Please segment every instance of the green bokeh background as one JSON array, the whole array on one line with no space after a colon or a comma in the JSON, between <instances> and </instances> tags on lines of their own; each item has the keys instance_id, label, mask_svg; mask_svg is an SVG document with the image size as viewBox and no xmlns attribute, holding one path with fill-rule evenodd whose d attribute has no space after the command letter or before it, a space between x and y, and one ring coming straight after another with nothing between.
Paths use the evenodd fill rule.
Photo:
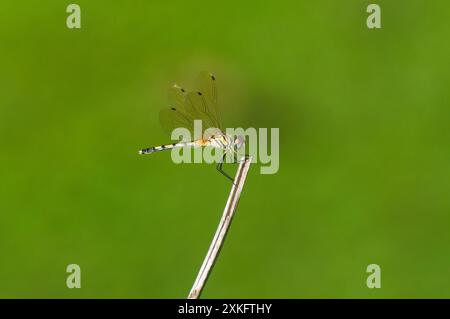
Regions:
<instances>
[{"instance_id":1,"label":"green bokeh background","mask_svg":"<svg viewBox=\"0 0 450 319\"><path fill-rule=\"evenodd\" d=\"M173 165L167 152L146 157L138 156L137 149L169 141L158 124L158 110L166 106L166 89L175 81L189 87L199 70L215 71L222 94L222 110L228 126L280 128L280 169L276 175L260 175L259 164L253 164L232 226L216 266L203 293L204 298L347 298L450 297L450 128L450 41L450 5L447 0L377 1L382 7L382 30L369 30L366 26L368 0L272 1L77 1L82 11L82 29L70 30L65 26L67 1L1 1L0 10L0 297L81 298L184 298L190 290L221 215L231 185L208 164ZM382 268L382 289L366 288L366 267L374 262ZM67 264L78 263L82 270L82 289L66 288Z\"/></svg>"}]
</instances>

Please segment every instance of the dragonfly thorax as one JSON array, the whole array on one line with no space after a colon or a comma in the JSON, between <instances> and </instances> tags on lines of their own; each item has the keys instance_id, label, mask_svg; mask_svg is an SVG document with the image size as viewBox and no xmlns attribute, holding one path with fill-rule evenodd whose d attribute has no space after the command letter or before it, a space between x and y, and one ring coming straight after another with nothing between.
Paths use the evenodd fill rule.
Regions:
<instances>
[{"instance_id":1,"label":"dragonfly thorax","mask_svg":"<svg viewBox=\"0 0 450 319\"><path fill-rule=\"evenodd\" d=\"M231 136L223 133L221 134L214 135L209 138L209 143L208 143L210 146L223 149L228 152L235 152L239 149L244 145L245 140L243 136Z\"/></svg>"}]
</instances>

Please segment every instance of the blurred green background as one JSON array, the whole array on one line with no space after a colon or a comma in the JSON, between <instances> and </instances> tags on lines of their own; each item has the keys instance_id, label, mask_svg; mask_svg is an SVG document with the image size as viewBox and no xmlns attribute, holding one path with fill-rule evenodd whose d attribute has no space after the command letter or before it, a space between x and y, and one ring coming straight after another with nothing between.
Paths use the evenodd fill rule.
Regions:
<instances>
[{"instance_id":1,"label":"blurred green background","mask_svg":"<svg viewBox=\"0 0 450 319\"><path fill-rule=\"evenodd\" d=\"M347 298L450 297L450 142L450 62L450 4L446 0L376 1L382 8L382 30L369 30L366 26L368 1L353 0L220 2L202 1L76 1L81 7L82 29L72 31L66 27L66 2L2 0L0 10L0 297L49 298L186 298L219 222L231 184L207 164L172 164L169 152L143 157L136 153L140 148L170 141L158 124L158 111L167 105L167 88L175 81L187 87L202 69L216 73L221 92L221 107L228 126L280 128L280 169L276 175L260 175L258 163L252 166L238 210L218 261L203 293L204 298ZM74 263L82 266L82 289L66 288L66 265ZM373 263L382 266L382 289L366 288L366 266Z\"/></svg>"}]
</instances>

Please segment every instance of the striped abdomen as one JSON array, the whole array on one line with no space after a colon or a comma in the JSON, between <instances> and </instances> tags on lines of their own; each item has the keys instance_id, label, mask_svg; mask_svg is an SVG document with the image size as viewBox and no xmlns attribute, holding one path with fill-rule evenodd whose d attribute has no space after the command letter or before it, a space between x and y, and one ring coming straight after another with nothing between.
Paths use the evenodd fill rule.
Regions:
<instances>
[{"instance_id":1,"label":"striped abdomen","mask_svg":"<svg viewBox=\"0 0 450 319\"><path fill-rule=\"evenodd\" d=\"M146 148L139 151L139 154L150 154L154 152L162 151L166 150L170 150L176 147L183 147L190 146L194 144L194 142L183 142L179 143L167 144L164 145Z\"/></svg>"},{"instance_id":2,"label":"striped abdomen","mask_svg":"<svg viewBox=\"0 0 450 319\"><path fill-rule=\"evenodd\" d=\"M170 150L176 147L186 147L195 146L193 147L209 146L226 150L232 146L232 143L228 137L224 135L220 135L218 136L213 136L206 140L200 139L195 141L189 142L182 142L152 147L140 150L138 154L148 154L159 151Z\"/></svg>"}]
</instances>

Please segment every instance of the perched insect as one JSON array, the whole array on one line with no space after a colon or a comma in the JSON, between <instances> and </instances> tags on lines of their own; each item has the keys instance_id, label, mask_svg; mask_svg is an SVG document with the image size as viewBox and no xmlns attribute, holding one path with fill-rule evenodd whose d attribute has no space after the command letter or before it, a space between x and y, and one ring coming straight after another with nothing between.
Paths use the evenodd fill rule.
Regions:
<instances>
[{"instance_id":1,"label":"perched insect","mask_svg":"<svg viewBox=\"0 0 450 319\"><path fill-rule=\"evenodd\" d=\"M160 151L183 147L200 147L207 146L216 148L223 151L222 160L217 164L216 169L222 174L232 181L234 180L227 173L223 171L222 166L227 154L232 154L234 158L239 150L244 144L244 137L240 136L230 136L225 133L222 127L217 104L217 96L216 79L214 75L203 71L199 76L197 81L198 83L197 91L186 92L184 89L177 85L172 86L169 92L170 107L162 110L160 113L160 121L163 128L169 135L175 128L184 127L194 134L194 120L202 120L202 138L190 141L180 141L175 143L146 148L139 151L139 154L149 154Z\"/></svg>"}]
</instances>

